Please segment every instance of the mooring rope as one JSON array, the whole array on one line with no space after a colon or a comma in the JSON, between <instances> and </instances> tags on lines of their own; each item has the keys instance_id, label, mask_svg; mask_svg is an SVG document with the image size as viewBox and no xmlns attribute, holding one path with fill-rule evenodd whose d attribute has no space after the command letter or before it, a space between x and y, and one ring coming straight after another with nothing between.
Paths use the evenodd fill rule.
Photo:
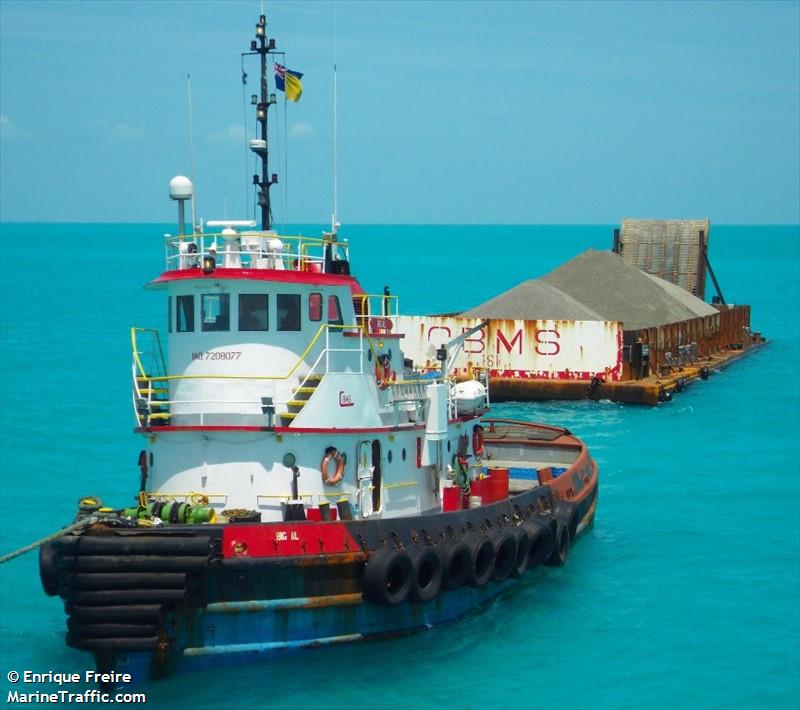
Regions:
<instances>
[{"instance_id":1,"label":"mooring rope","mask_svg":"<svg viewBox=\"0 0 800 710\"><path fill-rule=\"evenodd\" d=\"M38 548L50 541L69 533L91 525L100 519L96 516L88 516L73 524L23 547L4 555L0 556L0 565L16 557Z\"/></svg>"}]
</instances>

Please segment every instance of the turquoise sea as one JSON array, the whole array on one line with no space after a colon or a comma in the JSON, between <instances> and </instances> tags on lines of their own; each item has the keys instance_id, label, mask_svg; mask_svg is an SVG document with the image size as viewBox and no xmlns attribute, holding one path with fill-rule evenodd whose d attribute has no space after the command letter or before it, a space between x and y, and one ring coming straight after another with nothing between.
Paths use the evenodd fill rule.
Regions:
<instances>
[{"instance_id":1,"label":"turquoise sea","mask_svg":"<svg viewBox=\"0 0 800 710\"><path fill-rule=\"evenodd\" d=\"M601 495L595 526L578 541L565 568L538 570L506 595L459 622L405 638L286 655L271 661L145 684L149 707L490 708L800 708L800 292L800 227L714 226L711 230L710 258L728 302L752 304L753 327L769 337L769 345L655 409L601 402L500 405L495 414L564 425L586 440L601 468ZM79 495L97 494L112 505L130 504L137 482L137 453L129 391L131 325L163 327L167 313L160 294L141 289L164 265L160 236L173 225L2 224L0 262L0 552L13 550L70 522ZM591 226L355 226L341 231L351 239L353 270L370 293L389 285L406 313L446 312L470 307L525 279L539 276L587 248L610 248L612 225ZM38 580L37 555L29 554L0 566L0 680L4 702L10 688L31 691L45 688L9 684L8 671L83 673L92 667L90 657L64 646L65 620L60 600L44 596ZM317 235L320 228L308 225L294 231Z\"/></svg>"}]
</instances>

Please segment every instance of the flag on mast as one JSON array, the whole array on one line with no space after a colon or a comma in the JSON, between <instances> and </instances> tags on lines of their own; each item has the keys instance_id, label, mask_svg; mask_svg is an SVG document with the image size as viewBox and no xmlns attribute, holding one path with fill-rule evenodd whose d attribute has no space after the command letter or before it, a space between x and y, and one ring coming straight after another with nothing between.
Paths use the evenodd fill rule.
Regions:
<instances>
[{"instance_id":1,"label":"flag on mast","mask_svg":"<svg viewBox=\"0 0 800 710\"><path fill-rule=\"evenodd\" d=\"M303 74L286 68L285 66L276 63L274 66L275 80L275 84L277 89L284 92L287 99L295 102L299 100L302 94L303 89L301 81Z\"/></svg>"}]
</instances>

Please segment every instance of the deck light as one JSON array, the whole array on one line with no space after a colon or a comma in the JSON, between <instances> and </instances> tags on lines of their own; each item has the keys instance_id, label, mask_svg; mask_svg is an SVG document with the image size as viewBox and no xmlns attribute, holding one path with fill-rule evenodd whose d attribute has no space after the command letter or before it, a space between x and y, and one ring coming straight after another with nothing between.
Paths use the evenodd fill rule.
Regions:
<instances>
[{"instance_id":1,"label":"deck light","mask_svg":"<svg viewBox=\"0 0 800 710\"><path fill-rule=\"evenodd\" d=\"M271 177L271 183L273 184L277 184L278 182L278 175L277 173L273 173Z\"/></svg>"},{"instance_id":2,"label":"deck light","mask_svg":"<svg viewBox=\"0 0 800 710\"><path fill-rule=\"evenodd\" d=\"M256 94L252 94L251 97L251 105L257 105L258 101L258 95Z\"/></svg>"},{"instance_id":3,"label":"deck light","mask_svg":"<svg viewBox=\"0 0 800 710\"><path fill-rule=\"evenodd\" d=\"M269 49L274 50L276 47L276 42L274 38L270 38L272 39L269 39Z\"/></svg>"},{"instance_id":4,"label":"deck light","mask_svg":"<svg viewBox=\"0 0 800 710\"><path fill-rule=\"evenodd\" d=\"M259 185L260 183L260 179L258 175L253 175L252 180L252 184L255 185Z\"/></svg>"},{"instance_id":5,"label":"deck light","mask_svg":"<svg viewBox=\"0 0 800 710\"><path fill-rule=\"evenodd\" d=\"M258 120L264 120L266 116L267 108L268 104L264 103L258 103L256 113Z\"/></svg>"},{"instance_id":6,"label":"deck light","mask_svg":"<svg viewBox=\"0 0 800 710\"><path fill-rule=\"evenodd\" d=\"M260 38L265 37L265 23L260 19L258 24L256 26L256 37Z\"/></svg>"},{"instance_id":7,"label":"deck light","mask_svg":"<svg viewBox=\"0 0 800 710\"><path fill-rule=\"evenodd\" d=\"M268 419L267 427L273 427L274 423L275 405L272 397L262 396L261 399L261 406L262 414L266 415Z\"/></svg>"},{"instance_id":8,"label":"deck light","mask_svg":"<svg viewBox=\"0 0 800 710\"><path fill-rule=\"evenodd\" d=\"M270 104L274 104L277 102L276 95L275 93L271 93L269 96L269 102Z\"/></svg>"},{"instance_id":9,"label":"deck light","mask_svg":"<svg viewBox=\"0 0 800 710\"><path fill-rule=\"evenodd\" d=\"M210 274L214 272L216 267L216 261L215 257L209 255L203 256L203 263L202 270L204 274Z\"/></svg>"},{"instance_id":10,"label":"deck light","mask_svg":"<svg viewBox=\"0 0 800 710\"><path fill-rule=\"evenodd\" d=\"M257 51L257 42L254 40L252 40L250 46L251 51Z\"/></svg>"}]
</instances>

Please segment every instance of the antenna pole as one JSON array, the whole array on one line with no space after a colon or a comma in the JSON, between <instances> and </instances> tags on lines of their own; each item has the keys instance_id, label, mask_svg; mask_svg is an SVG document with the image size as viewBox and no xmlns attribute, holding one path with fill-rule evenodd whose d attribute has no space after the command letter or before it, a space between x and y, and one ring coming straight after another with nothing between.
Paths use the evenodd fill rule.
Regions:
<instances>
[{"instance_id":1,"label":"antenna pole","mask_svg":"<svg viewBox=\"0 0 800 710\"><path fill-rule=\"evenodd\" d=\"M333 74L333 209L331 233L335 235L338 231L338 141L337 82L337 4L334 2L334 51Z\"/></svg>"},{"instance_id":2,"label":"antenna pole","mask_svg":"<svg viewBox=\"0 0 800 710\"><path fill-rule=\"evenodd\" d=\"M260 139L264 142L265 150L257 152L262 162L262 168L261 175L253 175L253 184L258 187L258 203L261 210L261 228L265 231L271 229L273 222L270 195L270 187L279 181L276 173L270 174L268 164L269 151L268 142L268 109L277 102L275 96L268 93L267 74L267 58L269 54L276 52L274 39L268 39L266 35L266 16L262 13L256 26L256 40L251 41L251 51L260 55L260 99L256 106L256 114L260 127Z\"/></svg>"},{"instance_id":3,"label":"antenna pole","mask_svg":"<svg viewBox=\"0 0 800 710\"><path fill-rule=\"evenodd\" d=\"M195 166L194 146L193 137L193 116L192 101L191 82L190 75L187 74L188 113L189 125L189 142L190 160L191 180L194 187L191 198L192 232L194 235L196 228L196 214L195 199L196 189Z\"/></svg>"}]
</instances>

